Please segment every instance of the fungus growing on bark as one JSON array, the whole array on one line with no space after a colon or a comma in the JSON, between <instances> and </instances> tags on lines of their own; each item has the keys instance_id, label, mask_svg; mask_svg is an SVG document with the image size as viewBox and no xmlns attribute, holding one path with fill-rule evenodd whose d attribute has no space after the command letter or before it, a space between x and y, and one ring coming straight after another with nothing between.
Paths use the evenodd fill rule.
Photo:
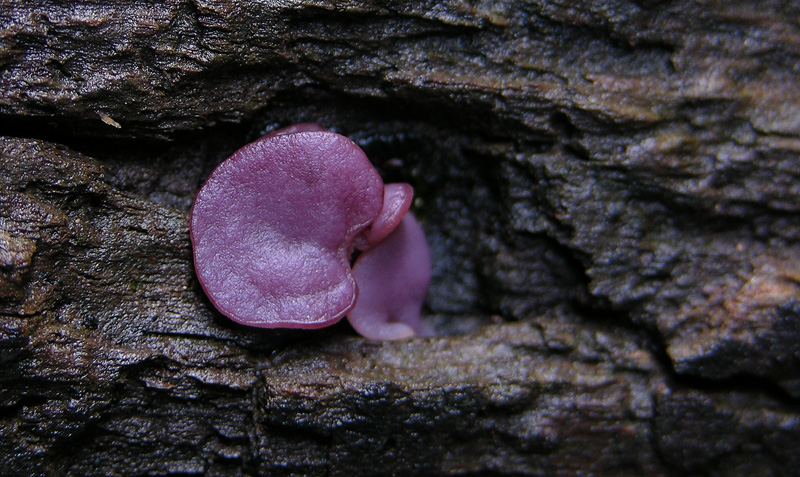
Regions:
<instances>
[{"instance_id":1,"label":"fungus growing on bark","mask_svg":"<svg viewBox=\"0 0 800 477\"><path fill-rule=\"evenodd\" d=\"M360 250L367 250L375 246L383 240L400 224L404 217L408 213L413 197L413 189L409 184L401 183L386 184L384 188L383 199L383 204L380 213L375 219L356 239L355 246ZM424 251L427 253L427 244L426 242Z\"/></svg>"},{"instance_id":2,"label":"fungus growing on bark","mask_svg":"<svg viewBox=\"0 0 800 477\"><path fill-rule=\"evenodd\" d=\"M429 335L418 314L432 275L429 254L423 231L408 212L414 192L409 184L384 184L362 150L349 139L312 124L297 124L270 134L240 149L216 168L198 194L191 213L191 232L197 276L209 299L220 312L243 325L268 328L318 328L334 324L353 309L352 324L359 333L371 339L405 339L415 334ZM362 250L352 271L350 258L355 248ZM393 320L410 320L407 325L396 326ZM358 300L364 304L354 309Z\"/></svg>"},{"instance_id":3,"label":"fungus growing on bark","mask_svg":"<svg viewBox=\"0 0 800 477\"><path fill-rule=\"evenodd\" d=\"M383 240L360 256L353 267L353 274L359 286L359 297L353 309L347 314L348 320L356 331L366 337L378 340L396 340L409 338L413 336L432 336L432 330L421 318L421 309L431 281L431 262L424 232L412 214L407 214L396 228Z\"/></svg>"}]
</instances>

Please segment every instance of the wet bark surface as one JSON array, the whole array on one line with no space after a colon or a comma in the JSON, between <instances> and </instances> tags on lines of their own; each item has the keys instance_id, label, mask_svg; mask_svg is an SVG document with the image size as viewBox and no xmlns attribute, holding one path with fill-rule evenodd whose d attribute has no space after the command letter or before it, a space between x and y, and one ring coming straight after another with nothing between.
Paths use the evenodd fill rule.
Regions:
<instances>
[{"instance_id":1,"label":"wet bark surface","mask_svg":"<svg viewBox=\"0 0 800 477\"><path fill-rule=\"evenodd\" d=\"M0 469L4 475L136 475L175 472L221 475L487 475L619 474L792 475L800 466L800 26L797 2L353 2L15 2L0 2L0 424ZM316 331L261 330L238 326L214 310L195 279L187 217L195 193L213 168L239 147L265 133L296 122L315 122L356 140L388 182L409 181L417 191L414 209L428 235L434 261L434 281L424 313L439 336L395 344L365 341L344 323Z\"/></svg>"}]
</instances>

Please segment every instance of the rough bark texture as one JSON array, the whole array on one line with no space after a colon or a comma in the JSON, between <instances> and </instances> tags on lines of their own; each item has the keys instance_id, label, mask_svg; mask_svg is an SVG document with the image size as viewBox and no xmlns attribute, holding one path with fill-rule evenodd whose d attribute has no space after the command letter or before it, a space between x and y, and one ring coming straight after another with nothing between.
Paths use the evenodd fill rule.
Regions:
<instances>
[{"instance_id":1,"label":"rough bark texture","mask_svg":"<svg viewBox=\"0 0 800 477\"><path fill-rule=\"evenodd\" d=\"M438 2L53 1L0 1L0 199L0 472L4 475L134 475L175 472L227 475L531 475L612 474L791 475L800 468L800 6L797 2L453 1ZM186 221L193 196L210 170L238 147L276 127L309 120L354 138L389 181L409 181L417 191L415 210L430 237L436 272L426 311L441 337L402 343L367 343L343 324L321 331L271 331L239 327L215 312L196 284Z\"/></svg>"}]
</instances>

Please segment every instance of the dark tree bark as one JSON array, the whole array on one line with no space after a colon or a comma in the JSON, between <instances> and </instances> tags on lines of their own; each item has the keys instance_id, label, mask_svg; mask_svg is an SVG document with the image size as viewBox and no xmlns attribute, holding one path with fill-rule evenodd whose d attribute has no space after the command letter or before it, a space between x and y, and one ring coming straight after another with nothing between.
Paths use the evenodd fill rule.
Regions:
<instances>
[{"instance_id":1,"label":"dark tree bark","mask_svg":"<svg viewBox=\"0 0 800 477\"><path fill-rule=\"evenodd\" d=\"M800 468L800 4L793 2L608 1L482 2L114 2L0 1L0 237L0 472L4 475L134 475L176 472L222 475L485 475L622 474L791 475ZM213 167L239 147L272 129L298 122L318 122L359 142L388 182L409 181L417 191L416 211L429 237L436 268L425 314L440 336L395 344L367 342L343 324L319 331L260 330L237 326L214 310L195 280L187 219L193 196Z\"/></svg>"}]
</instances>

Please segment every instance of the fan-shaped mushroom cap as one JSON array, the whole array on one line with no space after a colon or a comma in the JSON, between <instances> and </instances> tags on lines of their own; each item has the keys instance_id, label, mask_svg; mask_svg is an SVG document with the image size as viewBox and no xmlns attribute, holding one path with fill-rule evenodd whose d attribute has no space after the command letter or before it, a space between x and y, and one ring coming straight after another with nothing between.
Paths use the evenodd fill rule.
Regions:
<instances>
[{"instance_id":1,"label":"fan-shaped mushroom cap","mask_svg":"<svg viewBox=\"0 0 800 477\"><path fill-rule=\"evenodd\" d=\"M432 336L432 330L421 320L421 309L431 281L432 272L430 255L424 232L412 214L408 212L396 229L377 245L359 256L353 268L353 274L359 286L359 297L355 306L348 314L348 320L356 331L364 337L377 340L399 340L417 336Z\"/></svg>"},{"instance_id":2,"label":"fan-shaped mushroom cap","mask_svg":"<svg viewBox=\"0 0 800 477\"><path fill-rule=\"evenodd\" d=\"M373 247L383 240L399 225L410 208L413 198L413 189L409 184L403 183L385 184L384 191L383 205L379 214L372 223L360 233L356 239L356 247L360 250L367 250Z\"/></svg>"},{"instance_id":3,"label":"fan-shaped mushroom cap","mask_svg":"<svg viewBox=\"0 0 800 477\"><path fill-rule=\"evenodd\" d=\"M218 310L235 321L256 327L315 328L330 325L345 315L355 303L357 292L349 261L355 237L376 218L382 207L384 188L380 177L360 148L346 137L305 124L290 130L266 136L242 148L216 168L198 194L191 215L191 234L194 250L196 272L203 289Z\"/></svg>"}]
</instances>

